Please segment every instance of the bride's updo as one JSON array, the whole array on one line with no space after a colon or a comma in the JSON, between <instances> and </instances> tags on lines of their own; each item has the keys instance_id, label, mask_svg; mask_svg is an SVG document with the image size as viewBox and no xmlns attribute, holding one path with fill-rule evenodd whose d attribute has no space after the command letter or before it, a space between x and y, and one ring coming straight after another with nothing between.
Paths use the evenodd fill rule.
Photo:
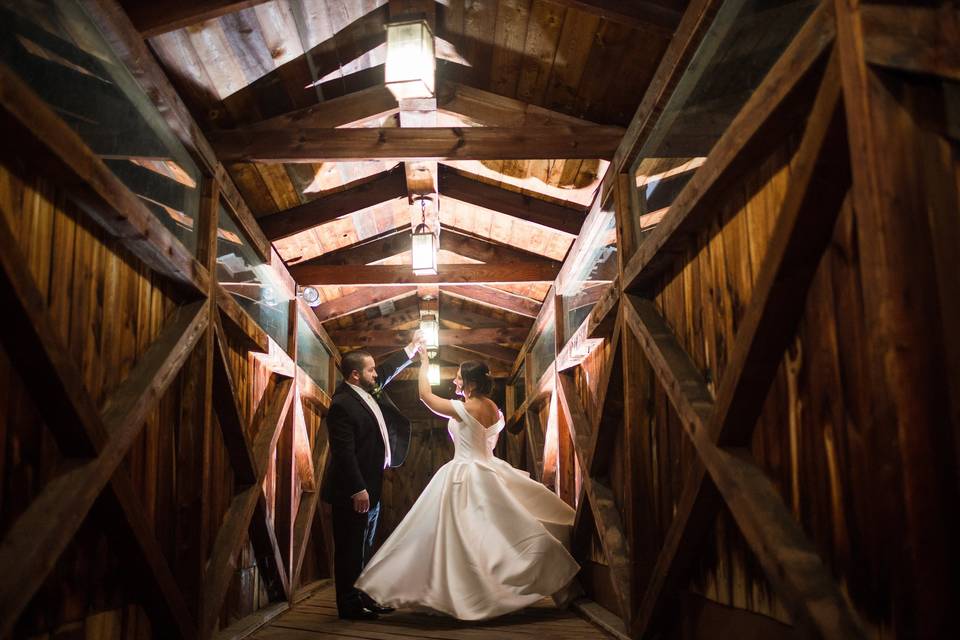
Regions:
<instances>
[{"instance_id":1,"label":"bride's updo","mask_svg":"<svg viewBox=\"0 0 960 640\"><path fill-rule=\"evenodd\" d=\"M460 372L465 388L468 383L473 383L473 393L487 395L491 393L493 386L493 382L488 365L481 361L472 360L464 361L460 366Z\"/></svg>"}]
</instances>

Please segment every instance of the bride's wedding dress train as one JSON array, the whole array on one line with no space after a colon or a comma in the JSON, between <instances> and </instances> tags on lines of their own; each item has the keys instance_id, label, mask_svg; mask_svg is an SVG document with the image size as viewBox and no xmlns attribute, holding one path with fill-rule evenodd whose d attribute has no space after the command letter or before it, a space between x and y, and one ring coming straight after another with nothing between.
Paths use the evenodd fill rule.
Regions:
<instances>
[{"instance_id":1,"label":"bride's wedding dress train","mask_svg":"<svg viewBox=\"0 0 960 640\"><path fill-rule=\"evenodd\" d=\"M566 549L575 511L547 488L492 454L499 432L505 427L502 414L496 424L485 428L467 412L461 400L451 401L460 419L451 418L447 426L456 448L453 460L440 468L401 522L368 564L355 585L383 606L440 612L463 620L483 620L519 610L563 589L572 579L580 568Z\"/></svg>"}]
</instances>

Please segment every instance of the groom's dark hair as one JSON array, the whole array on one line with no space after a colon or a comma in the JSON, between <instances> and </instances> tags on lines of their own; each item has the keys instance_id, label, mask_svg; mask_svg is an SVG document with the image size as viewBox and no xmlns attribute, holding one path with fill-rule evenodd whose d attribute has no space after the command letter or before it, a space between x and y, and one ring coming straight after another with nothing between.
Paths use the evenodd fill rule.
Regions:
<instances>
[{"instance_id":1,"label":"groom's dark hair","mask_svg":"<svg viewBox=\"0 0 960 640\"><path fill-rule=\"evenodd\" d=\"M345 379L350 377L354 370L360 372L363 368L365 358L373 356L368 351L362 350L355 350L347 353L342 356L340 366L341 373Z\"/></svg>"}]
</instances>

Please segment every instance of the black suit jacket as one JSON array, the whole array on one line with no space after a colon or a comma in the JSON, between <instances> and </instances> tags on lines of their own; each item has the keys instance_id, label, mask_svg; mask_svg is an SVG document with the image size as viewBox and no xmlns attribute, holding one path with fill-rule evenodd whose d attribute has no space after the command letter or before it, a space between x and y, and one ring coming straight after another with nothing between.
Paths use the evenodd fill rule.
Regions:
<instances>
[{"instance_id":1,"label":"black suit jacket","mask_svg":"<svg viewBox=\"0 0 960 640\"><path fill-rule=\"evenodd\" d=\"M326 420L329 437L331 457L323 483L322 496L325 501L335 505L352 506L351 496L365 489L369 493L371 505L378 504L381 494L383 465L385 452L379 425L372 410L356 391L344 382L335 391ZM400 466L405 459L410 439L410 421L402 415L385 390L376 397L387 427L391 450L391 467ZM389 375L407 360L405 350L385 360L377 369L379 384L383 383Z\"/></svg>"}]
</instances>

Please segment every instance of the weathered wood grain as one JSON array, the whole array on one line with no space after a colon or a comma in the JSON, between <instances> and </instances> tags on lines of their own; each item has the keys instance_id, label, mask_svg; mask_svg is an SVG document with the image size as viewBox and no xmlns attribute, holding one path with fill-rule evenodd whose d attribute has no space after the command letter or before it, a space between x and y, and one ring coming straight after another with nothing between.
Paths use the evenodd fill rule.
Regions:
<instances>
[{"instance_id":1,"label":"weathered wood grain","mask_svg":"<svg viewBox=\"0 0 960 640\"><path fill-rule=\"evenodd\" d=\"M310 128L244 131L223 131L211 135L211 142L222 160L267 163L284 163L370 160L453 160L611 158L623 134L619 127L557 125L552 127L503 128L499 127L424 127L411 129L395 128Z\"/></svg>"},{"instance_id":2,"label":"weathered wood grain","mask_svg":"<svg viewBox=\"0 0 960 640\"><path fill-rule=\"evenodd\" d=\"M520 282L547 282L555 279L558 269L555 264L541 261L537 262L482 264L438 264L437 275L416 275L409 266L377 265L356 266L348 265L295 264L290 267L291 275L300 283L307 285L371 285L390 286L416 284L490 284Z\"/></svg>"}]
</instances>

